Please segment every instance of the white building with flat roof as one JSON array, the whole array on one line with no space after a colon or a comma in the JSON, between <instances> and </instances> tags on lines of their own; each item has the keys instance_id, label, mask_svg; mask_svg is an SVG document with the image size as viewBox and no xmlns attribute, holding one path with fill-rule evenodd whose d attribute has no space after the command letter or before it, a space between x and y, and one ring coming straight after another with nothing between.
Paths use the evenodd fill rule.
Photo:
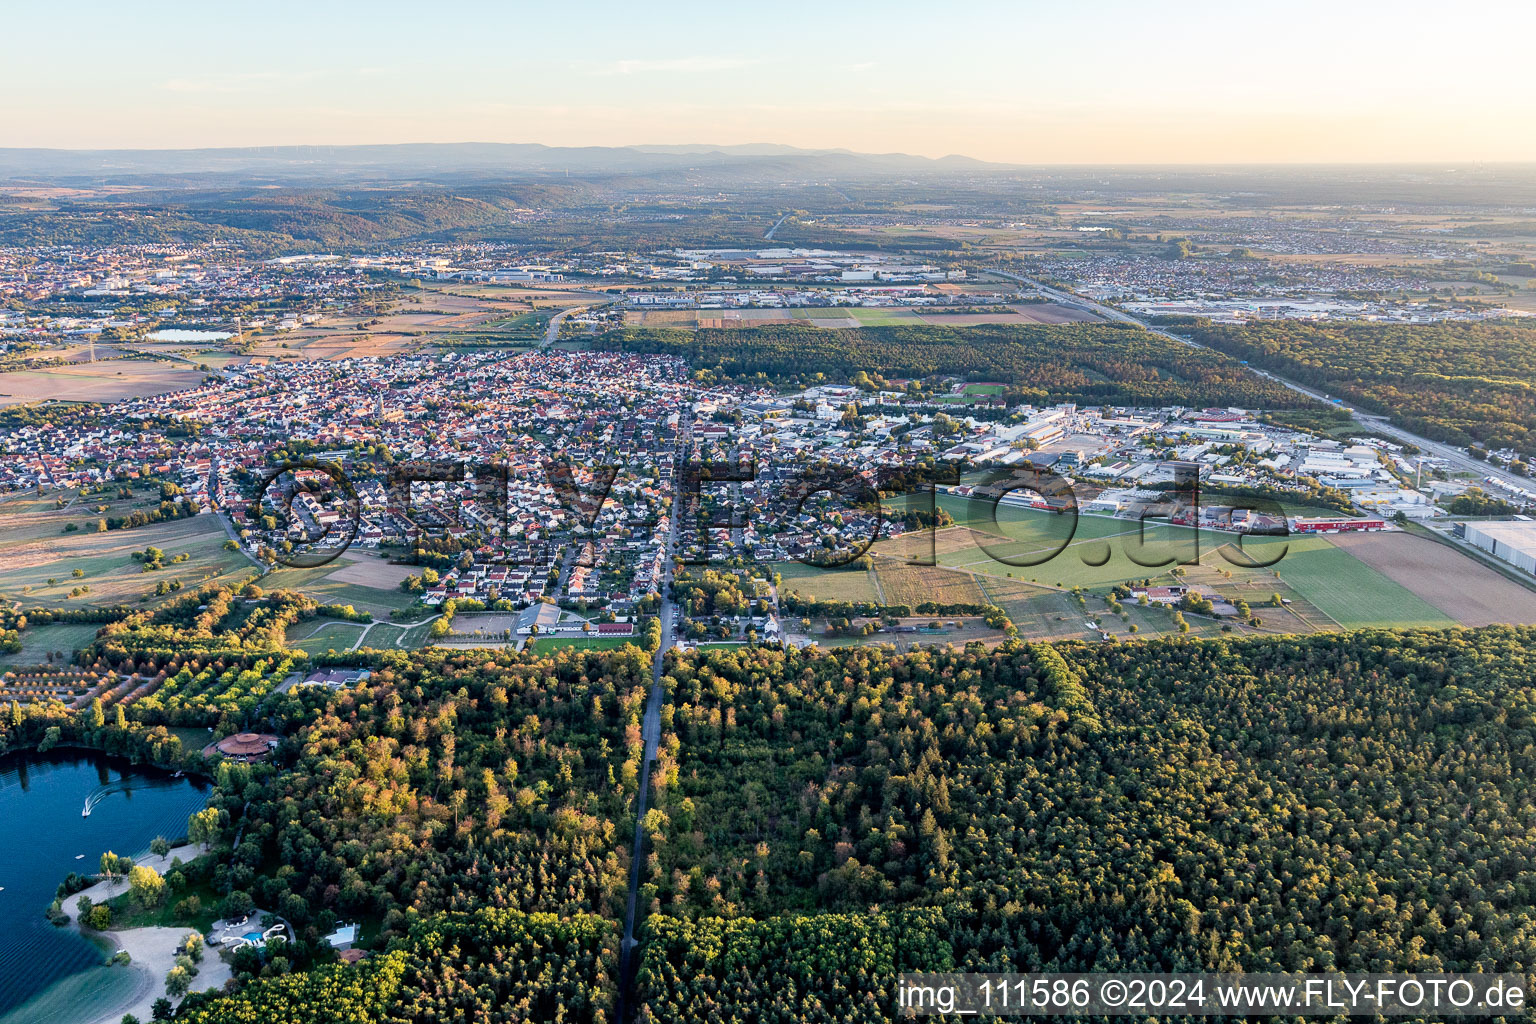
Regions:
<instances>
[{"instance_id":1,"label":"white building with flat roof","mask_svg":"<svg viewBox=\"0 0 1536 1024\"><path fill-rule=\"evenodd\" d=\"M1465 524L1464 533L1466 540L1475 546L1528 573L1536 574L1536 521L1498 521Z\"/></svg>"}]
</instances>

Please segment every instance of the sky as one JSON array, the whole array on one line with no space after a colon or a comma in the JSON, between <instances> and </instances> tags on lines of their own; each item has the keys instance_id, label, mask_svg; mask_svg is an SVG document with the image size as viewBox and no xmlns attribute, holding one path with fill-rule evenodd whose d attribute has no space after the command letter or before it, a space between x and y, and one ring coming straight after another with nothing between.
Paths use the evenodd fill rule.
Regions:
<instances>
[{"instance_id":1,"label":"sky","mask_svg":"<svg viewBox=\"0 0 1536 1024\"><path fill-rule=\"evenodd\" d=\"M772 4L599 2L527 3L271 2L238 5L83 0L65 7L13 4L4 21L9 44L0 67L0 147L159 148L418 142L533 142L558 145L769 143L938 156L954 153L1011 163L1110 163L1536 161L1536 76L1529 72L1536 3L1504 0L1476 5L1358 0L1277 3L969 2L965 4L778 0Z\"/></svg>"}]
</instances>

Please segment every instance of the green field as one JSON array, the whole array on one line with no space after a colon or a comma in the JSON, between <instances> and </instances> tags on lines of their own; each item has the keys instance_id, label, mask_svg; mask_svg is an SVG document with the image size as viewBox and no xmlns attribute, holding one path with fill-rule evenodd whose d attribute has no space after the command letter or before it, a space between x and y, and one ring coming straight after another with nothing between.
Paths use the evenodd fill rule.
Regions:
<instances>
[{"instance_id":1,"label":"green field","mask_svg":"<svg viewBox=\"0 0 1536 1024\"><path fill-rule=\"evenodd\" d=\"M880 597L873 571L860 568L823 569L797 562L781 562L772 564L772 570L781 576L781 591L793 591L807 598L827 601L878 602Z\"/></svg>"},{"instance_id":2,"label":"green field","mask_svg":"<svg viewBox=\"0 0 1536 1024\"><path fill-rule=\"evenodd\" d=\"M530 311L500 320L486 323L483 329L490 330L528 330L533 329L544 330L553 314L542 311Z\"/></svg>"},{"instance_id":3,"label":"green field","mask_svg":"<svg viewBox=\"0 0 1536 1024\"><path fill-rule=\"evenodd\" d=\"M552 313L547 311L530 311L483 324L468 330L446 333L433 341L444 346L527 346L542 339L547 330Z\"/></svg>"},{"instance_id":4,"label":"green field","mask_svg":"<svg viewBox=\"0 0 1536 1024\"><path fill-rule=\"evenodd\" d=\"M1349 628L1372 626L1417 626L1442 627L1456 624L1454 620L1413 593L1320 537L1292 537L1288 554L1274 567L1278 576L1342 626Z\"/></svg>"},{"instance_id":5,"label":"green field","mask_svg":"<svg viewBox=\"0 0 1536 1024\"><path fill-rule=\"evenodd\" d=\"M1212 587L1224 595L1244 597L1269 624L1301 629L1385 625L1394 626L1448 626L1453 620L1406 589L1322 537L1252 538L1243 542L1243 552L1259 563L1278 559L1273 566L1246 567L1230 535L1153 522L1142 525L1133 520L1084 515L1073 518L1017 506L999 505L994 523L990 503L942 494L935 501L966 529L939 530L933 542L939 565L974 573L981 582L991 576L1052 587L1079 587L1101 591L1116 583L1148 579L1164 585L1178 581ZM882 543L876 550L901 558L926 557L930 550L927 535L917 534ZM1293 608L1258 611L1257 606L1275 591L1293 600ZM1058 553L1037 565L1013 566L1002 560L1036 561L1059 549Z\"/></svg>"},{"instance_id":6,"label":"green field","mask_svg":"<svg viewBox=\"0 0 1536 1024\"><path fill-rule=\"evenodd\" d=\"M289 645L312 655L324 653L330 650L343 651L350 650L364 631L366 624L341 621L310 620L296 624L289 629L287 639Z\"/></svg>"},{"instance_id":7,"label":"green field","mask_svg":"<svg viewBox=\"0 0 1536 1024\"><path fill-rule=\"evenodd\" d=\"M539 637L533 639L527 649L536 654L547 654L561 648L575 648L587 650L604 649L615 649L637 641L635 637Z\"/></svg>"},{"instance_id":8,"label":"green field","mask_svg":"<svg viewBox=\"0 0 1536 1024\"><path fill-rule=\"evenodd\" d=\"M1083 515L1074 518L1014 505L998 504L994 518L991 503L941 494L935 500L963 529L938 532L933 547L939 565L987 575L1007 577L1059 587L1100 587L1130 580L1160 577L1181 563L1191 562L1227 539L1155 521L1142 524L1132 520ZM921 559L930 556L927 537L920 534L889 546L891 554Z\"/></svg>"},{"instance_id":9,"label":"green field","mask_svg":"<svg viewBox=\"0 0 1536 1024\"><path fill-rule=\"evenodd\" d=\"M425 645L430 628L430 622L409 625L381 622L373 627L366 637L363 646L374 649L416 650Z\"/></svg>"},{"instance_id":10,"label":"green field","mask_svg":"<svg viewBox=\"0 0 1536 1024\"><path fill-rule=\"evenodd\" d=\"M62 652L65 663L71 661L75 652L92 642L102 625L93 623L86 624L58 623L40 626L33 626L21 632L22 650L14 654L0 656L0 667L32 666L47 663L47 653L52 652Z\"/></svg>"},{"instance_id":11,"label":"green field","mask_svg":"<svg viewBox=\"0 0 1536 1024\"><path fill-rule=\"evenodd\" d=\"M12 499L0 503L0 599L30 606L73 608L139 603L142 599L155 600L154 590L159 582L179 581L184 589L214 582L235 585L255 575L256 569L240 552L225 550L226 535L217 517L211 514L96 534L98 499L80 499L65 509L56 509L51 497ZM166 565L150 573L130 556L152 545L166 552ZM143 501L110 501L107 515L119 515ZM83 528L63 533L66 522ZM186 561L174 563L169 559L185 553ZM81 586L90 590L70 595Z\"/></svg>"},{"instance_id":12,"label":"green field","mask_svg":"<svg viewBox=\"0 0 1536 1024\"><path fill-rule=\"evenodd\" d=\"M431 626L431 620L415 623L396 623L379 620L372 623L355 623L342 620L311 620L291 626L286 637L289 646L313 654L324 653L328 650L347 651L358 645L362 648L378 650L416 650L426 644Z\"/></svg>"},{"instance_id":13,"label":"green field","mask_svg":"<svg viewBox=\"0 0 1536 1024\"><path fill-rule=\"evenodd\" d=\"M857 320L861 326L882 326L917 322L916 314L909 309L889 308L844 307L840 313Z\"/></svg>"},{"instance_id":14,"label":"green field","mask_svg":"<svg viewBox=\"0 0 1536 1024\"><path fill-rule=\"evenodd\" d=\"M392 611L410 606L416 598L394 587L388 588L367 586L331 578L332 574L349 564L341 559L322 566L313 568L278 567L260 581L264 590L288 589L306 594L325 604L353 605L358 610L371 612L378 618L384 618Z\"/></svg>"}]
</instances>

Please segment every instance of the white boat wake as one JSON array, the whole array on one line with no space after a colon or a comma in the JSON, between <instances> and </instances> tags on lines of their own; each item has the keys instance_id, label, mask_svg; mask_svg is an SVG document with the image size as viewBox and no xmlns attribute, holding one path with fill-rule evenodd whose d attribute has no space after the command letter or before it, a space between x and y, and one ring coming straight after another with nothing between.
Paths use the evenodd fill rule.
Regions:
<instances>
[{"instance_id":1,"label":"white boat wake","mask_svg":"<svg viewBox=\"0 0 1536 1024\"><path fill-rule=\"evenodd\" d=\"M82 817L88 817L106 798L119 793L129 793L140 790L168 788L173 788L179 784L179 780L172 778L129 777L117 779L98 787L87 796L82 811Z\"/></svg>"}]
</instances>

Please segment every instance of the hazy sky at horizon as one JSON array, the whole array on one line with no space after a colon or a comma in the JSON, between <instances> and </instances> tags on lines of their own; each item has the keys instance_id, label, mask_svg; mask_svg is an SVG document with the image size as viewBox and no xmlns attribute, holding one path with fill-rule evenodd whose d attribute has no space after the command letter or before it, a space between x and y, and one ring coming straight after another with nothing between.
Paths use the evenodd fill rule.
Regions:
<instances>
[{"instance_id":1,"label":"hazy sky at horizon","mask_svg":"<svg viewBox=\"0 0 1536 1024\"><path fill-rule=\"evenodd\" d=\"M1260 6L1227 2L1052 4L781 3L738 7L716 3L523 5L466 1L444 8L386 0L362 5L275 2L237 7L149 1L134 5L86 1L64 8L22 4L7 14L8 53L0 69L0 147L129 148L468 141L592 145L767 142L937 156L954 153L1010 162L1151 162L1536 160L1536 78L1529 71L1536 3L1495 3L1464 9L1445 3L1312 2Z\"/></svg>"}]
</instances>

